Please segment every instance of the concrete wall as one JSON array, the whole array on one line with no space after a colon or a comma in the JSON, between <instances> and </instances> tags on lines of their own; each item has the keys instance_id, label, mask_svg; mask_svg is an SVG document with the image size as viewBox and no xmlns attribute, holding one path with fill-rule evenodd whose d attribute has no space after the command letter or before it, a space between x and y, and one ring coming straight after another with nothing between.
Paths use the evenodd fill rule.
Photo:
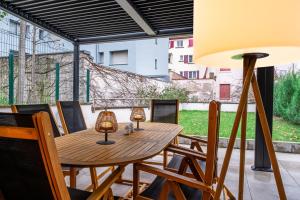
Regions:
<instances>
[{"instance_id":1,"label":"concrete wall","mask_svg":"<svg viewBox=\"0 0 300 200\"><path fill-rule=\"evenodd\" d=\"M184 103L180 104L180 110L196 110L207 111L209 106L209 104L207 103ZM238 104L236 103L227 103L225 102L221 104L221 111L226 112L236 112L237 110ZM256 108L255 104L248 104L248 112L256 112Z\"/></svg>"}]
</instances>

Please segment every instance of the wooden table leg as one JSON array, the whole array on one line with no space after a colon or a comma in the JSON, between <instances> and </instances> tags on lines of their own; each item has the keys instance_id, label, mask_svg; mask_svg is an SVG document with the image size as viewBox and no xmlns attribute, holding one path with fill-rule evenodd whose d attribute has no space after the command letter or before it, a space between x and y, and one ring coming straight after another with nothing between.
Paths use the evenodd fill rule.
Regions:
<instances>
[{"instance_id":1,"label":"wooden table leg","mask_svg":"<svg viewBox=\"0 0 300 200\"><path fill-rule=\"evenodd\" d=\"M134 162L133 167L133 199L136 199L137 195L138 197L139 189L139 183L140 179L139 181L140 175L139 170L137 170L136 165Z\"/></svg>"},{"instance_id":2,"label":"wooden table leg","mask_svg":"<svg viewBox=\"0 0 300 200\"><path fill-rule=\"evenodd\" d=\"M77 172L76 174L77 169L73 167L70 167L70 187L72 188L76 188L76 178Z\"/></svg>"}]
</instances>

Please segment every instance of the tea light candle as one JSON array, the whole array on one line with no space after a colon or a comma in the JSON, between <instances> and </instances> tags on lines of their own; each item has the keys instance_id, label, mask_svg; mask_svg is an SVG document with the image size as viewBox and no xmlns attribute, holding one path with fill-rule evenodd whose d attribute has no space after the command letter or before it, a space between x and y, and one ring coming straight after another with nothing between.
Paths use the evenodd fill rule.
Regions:
<instances>
[{"instance_id":1,"label":"tea light candle","mask_svg":"<svg viewBox=\"0 0 300 200\"><path fill-rule=\"evenodd\" d=\"M102 129L106 129L106 130L114 128L113 127L113 126L112 122L108 121L103 121L105 122L101 122L100 126Z\"/></svg>"},{"instance_id":2,"label":"tea light candle","mask_svg":"<svg viewBox=\"0 0 300 200\"><path fill-rule=\"evenodd\" d=\"M141 120L143 117L144 116L138 114L134 116L134 119L137 120Z\"/></svg>"}]
</instances>

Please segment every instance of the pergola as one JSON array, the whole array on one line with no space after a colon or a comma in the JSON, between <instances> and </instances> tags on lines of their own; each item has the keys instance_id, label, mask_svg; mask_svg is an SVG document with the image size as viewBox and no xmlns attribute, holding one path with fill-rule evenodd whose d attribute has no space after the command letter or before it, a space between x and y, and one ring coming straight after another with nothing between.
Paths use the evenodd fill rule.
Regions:
<instances>
[{"instance_id":1,"label":"pergola","mask_svg":"<svg viewBox=\"0 0 300 200\"><path fill-rule=\"evenodd\" d=\"M189 35L193 33L193 0L97 0L87 0L83 1L75 0L43 0L39 1L33 0L0 0L0 8L14 15L63 38L64 39L73 43L74 47L73 84L73 100L79 100L79 56L80 44L98 43L105 42L140 39L159 37L166 37L180 35Z\"/></svg>"}]
</instances>

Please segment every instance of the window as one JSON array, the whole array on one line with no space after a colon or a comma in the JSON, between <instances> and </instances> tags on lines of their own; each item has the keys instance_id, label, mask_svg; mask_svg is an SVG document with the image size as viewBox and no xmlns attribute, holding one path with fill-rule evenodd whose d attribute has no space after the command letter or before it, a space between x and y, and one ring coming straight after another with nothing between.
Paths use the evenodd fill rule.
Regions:
<instances>
[{"instance_id":1,"label":"window","mask_svg":"<svg viewBox=\"0 0 300 200\"><path fill-rule=\"evenodd\" d=\"M30 26L28 25L26 25L26 38L30 38Z\"/></svg>"},{"instance_id":2,"label":"window","mask_svg":"<svg viewBox=\"0 0 300 200\"><path fill-rule=\"evenodd\" d=\"M20 30L20 26L19 22L18 22L14 20L10 20L9 23L9 27L10 33L17 35L18 35Z\"/></svg>"},{"instance_id":3,"label":"window","mask_svg":"<svg viewBox=\"0 0 300 200\"><path fill-rule=\"evenodd\" d=\"M104 64L104 52L99 52L99 62L97 63L101 64Z\"/></svg>"},{"instance_id":4,"label":"window","mask_svg":"<svg viewBox=\"0 0 300 200\"><path fill-rule=\"evenodd\" d=\"M174 41L172 40L170 41L169 42L169 48L174 48Z\"/></svg>"},{"instance_id":5,"label":"window","mask_svg":"<svg viewBox=\"0 0 300 200\"><path fill-rule=\"evenodd\" d=\"M198 77L199 71L189 71L188 78L189 79L197 79Z\"/></svg>"},{"instance_id":6,"label":"window","mask_svg":"<svg viewBox=\"0 0 300 200\"><path fill-rule=\"evenodd\" d=\"M110 65L127 65L128 63L128 50L123 50L121 51L111 51L110 54Z\"/></svg>"},{"instance_id":7,"label":"window","mask_svg":"<svg viewBox=\"0 0 300 200\"><path fill-rule=\"evenodd\" d=\"M190 55L188 57L188 63L193 63L193 57L194 56Z\"/></svg>"},{"instance_id":8,"label":"window","mask_svg":"<svg viewBox=\"0 0 300 200\"><path fill-rule=\"evenodd\" d=\"M220 84L220 100L230 100L230 84Z\"/></svg>"},{"instance_id":9,"label":"window","mask_svg":"<svg viewBox=\"0 0 300 200\"><path fill-rule=\"evenodd\" d=\"M183 40L177 40L176 45L177 48L183 48Z\"/></svg>"},{"instance_id":10,"label":"window","mask_svg":"<svg viewBox=\"0 0 300 200\"><path fill-rule=\"evenodd\" d=\"M193 47L193 39L192 38L188 40L188 47Z\"/></svg>"},{"instance_id":11,"label":"window","mask_svg":"<svg viewBox=\"0 0 300 200\"><path fill-rule=\"evenodd\" d=\"M172 64L173 57L172 53L169 53L168 56L168 63L171 64Z\"/></svg>"},{"instance_id":12,"label":"window","mask_svg":"<svg viewBox=\"0 0 300 200\"><path fill-rule=\"evenodd\" d=\"M41 29L39 29L39 40L44 40L45 38L44 39L45 35L45 31Z\"/></svg>"},{"instance_id":13,"label":"window","mask_svg":"<svg viewBox=\"0 0 300 200\"><path fill-rule=\"evenodd\" d=\"M157 70L157 59L155 59L155 70Z\"/></svg>"},{"instance_id":14,"label":"window","mask_svg":"<svg viewBox=\"0 0 300 200\"><path fill-rule=\"evenodd\" d=\"M182 71L180 71L180 75L183 76L184 76L184 72Z\"/></svg>"},{"instance_id":15,"label":"window","mask_svg":"<svg viewBox=\"0 0 300 200\"><path fill-rule=\"evenodd\" d=\"M155 45L159 44L158 43L158 41L156 37L155 39Z\"/></svg>"},{"instance_id":16,"label":"window","mask_svg":"<svg viewBox=\"0 0 300 200\"><path fill-rule=\"evenodd\" d=\"M220 72L227 72L232 70L229 68L220 68Z\"/></svg>"},{"instance_id":17,"label":"window","mask_svg":"<svg viewBox=\"0 0 300 200\"><path fill-rule=\"evenodd\" d=\"M179 62L183 62L184 60L184 55L180 55Z\"/></svg>"}]
</instances>

